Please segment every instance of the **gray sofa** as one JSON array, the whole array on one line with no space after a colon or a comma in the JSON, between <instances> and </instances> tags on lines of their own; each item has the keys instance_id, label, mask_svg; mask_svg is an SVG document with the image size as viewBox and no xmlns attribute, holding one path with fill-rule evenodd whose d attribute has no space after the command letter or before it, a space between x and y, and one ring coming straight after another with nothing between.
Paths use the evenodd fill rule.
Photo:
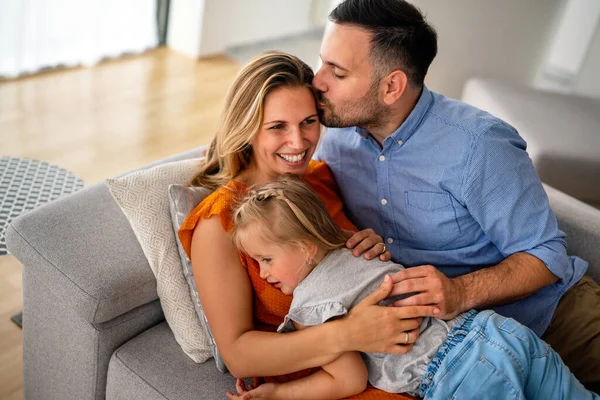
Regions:
<instances>
[{"instance_id":1,"label":"gray sofa","mask_svg":"<svg viewBox=\"0 0 600 400\"><path fill-rule=\"evenodd\" d=\"M212 360L197 365L181 351L164 319L157 297L155 279L130 226L102 182L39 208L17 218L9 227L6 237L9 251L23 263L23 379L25 400L106 399L223 399L227 390L234 390L234 379L231 375L218 373ZM552 206L558 216L561 227L569 236L569 253L579 255L591 262L590 274L600 282L600 211L547 186ZM198 156L197 149L159 162Z\"/></svg>"},{"instance_id":2,"label":"gray sofa","mask_svg":"<svg viewBox=\"0 0 600 400\"><path fill-rule=\"evenodd\" d=\"M462 101L489 112L514 126L527 143L527 150L542 181L557 189L600 209L600 186L598 176L600 169L600 100L571 94L564 94L545 91L530 87L514 85L492 79L470 78L463 88Z\"/></svg>"}]
</instances>

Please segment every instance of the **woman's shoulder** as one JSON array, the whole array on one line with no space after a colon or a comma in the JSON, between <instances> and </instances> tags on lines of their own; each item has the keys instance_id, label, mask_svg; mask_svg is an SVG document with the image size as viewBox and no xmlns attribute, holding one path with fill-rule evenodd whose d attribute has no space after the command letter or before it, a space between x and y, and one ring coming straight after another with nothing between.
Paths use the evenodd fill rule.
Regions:
<instances>
[{"instance_id":1,"label":"woman's shoulder","mask_svg":"<svg viewBox=\"0 0 600 400\"><path fill-rule=\"evenodd\" d=\"M231 207L237 200L241 193L245 193L248 189L242 184L232 180L226 184L218 188L203 200L194 210L192 214L196 213L204 218L209 218L213 215L220 214L230 211Z\"/></svg>"},{"instance_id":2,"label":"woman's shoulder","mask_svg":"<svg viewBox=\"0 0 600 400\"><path fill-rule=\"evenodd\" d=\"M214 216L218 216L225 231L230 231L232 223L231 216L232 208L240 194L245 192L248 189L243 185L235 181L231 181L220 187L207 196L202 202L200 202L184 221L178 232L179 238L188 256L190 255L191 243L193 233L201 220L208 219Z\"/></svg>"},{"instance_id":3,"label":"woman's shoulder","mask_svg":"<svg viewBox=\"0 0 600 400\"><path fill-rule=\"evenodd\" d=\"M315 190L315 185L319 187L323 185L327 188L336 188L335 180L327 164L323 161L319 161L311 160L305 173L302 177L305 182Z\"/></svg>"}]
</instances>

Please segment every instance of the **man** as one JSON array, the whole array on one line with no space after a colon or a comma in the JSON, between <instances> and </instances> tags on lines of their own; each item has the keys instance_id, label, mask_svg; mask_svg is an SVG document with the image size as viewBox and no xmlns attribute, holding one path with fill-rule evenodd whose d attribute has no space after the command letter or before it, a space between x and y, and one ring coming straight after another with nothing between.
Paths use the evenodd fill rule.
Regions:
<instances>
[{"instance_id":1,"label":"man","mask_svg":"<svg viewBox=\"0 0 600 400\"><path fill-rule=\"evenodd\" d=\"M399 301L395 305L424 304L437 305L446 320L470 308L492 308L525 324L551 344L587 388L600 393L600 288L585 273L588 264L578 257L567 257L565 235L559 229L538 176L526 152L526 144L512 126L482 111L429 90L423 83L429 66L437 52L437 35L417 8L402 0L346 0L329 14L333 24L326 33L321 48L322 66L312 81L318 92L321 122L329 129L315 157L328 162L340 187L349 217L361 228L371 227L382 236L395 261L411 267L395 275L393 294L418 292L415 296Z\"/></svg>"}]
</instances>

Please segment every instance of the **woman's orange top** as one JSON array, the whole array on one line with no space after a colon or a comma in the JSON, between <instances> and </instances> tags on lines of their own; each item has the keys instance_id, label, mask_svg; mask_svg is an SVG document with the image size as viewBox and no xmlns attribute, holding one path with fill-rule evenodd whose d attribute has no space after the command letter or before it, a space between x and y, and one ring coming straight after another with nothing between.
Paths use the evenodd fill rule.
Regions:
<instances>
[{"instance_id":1,"label":"woman's orange top","mask_svg":"<svg viewBox=\"0 0 600 400\"><path fill-rule=\"evenodd\" d=\"M240 251L240 263L247 269L253 290L253 308L255 328L259 330L274 332L283 321L289 310L293 296L284 294L260 277L260 269L258 263L247 255ZM178 235L182 245L188 256L191 257L191 246L193 231L201 219L208 219L215 215L220 216L223 228L229 233L232 228L232 208L239 196L245 194L248 189L245 185L232 180L206 197L191 213L186 219L179 230ZM347 219L343 212L343 205L337 191L337 186L329 169L324 162L310 161L307 171L302 177L303 181L315 191L336 223L343 229L357 231L356 227ZM393 395L369 387L366 391L351 399L412 399L403 395ZM302 375L292 374L287 379L294 379ZM278 377L277 381L286 381L285 377Z\"/></svg>"}]
</instances>

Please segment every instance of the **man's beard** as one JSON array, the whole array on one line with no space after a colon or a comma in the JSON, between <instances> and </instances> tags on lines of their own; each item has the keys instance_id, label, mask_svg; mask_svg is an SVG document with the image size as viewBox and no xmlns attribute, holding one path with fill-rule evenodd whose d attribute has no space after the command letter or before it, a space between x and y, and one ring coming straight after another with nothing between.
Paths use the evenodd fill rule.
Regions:
<instances>
[{"instance_id":1,"label":"man's beard","mask_svg":"<svg viewBox=\"0 0 600 400\"><path fill-rule=\"evenodd\" d=\"M319 93L319 107L318 111L320 122L325 126L329 128L339 128L357 126L369 131L381 126L385 123L388 111L386 107L379 103L377 96L377 88L374 84L365 95L361 98L352 103L341 104L335 111L333 105Z\"/></svg>"}]
</instances>

